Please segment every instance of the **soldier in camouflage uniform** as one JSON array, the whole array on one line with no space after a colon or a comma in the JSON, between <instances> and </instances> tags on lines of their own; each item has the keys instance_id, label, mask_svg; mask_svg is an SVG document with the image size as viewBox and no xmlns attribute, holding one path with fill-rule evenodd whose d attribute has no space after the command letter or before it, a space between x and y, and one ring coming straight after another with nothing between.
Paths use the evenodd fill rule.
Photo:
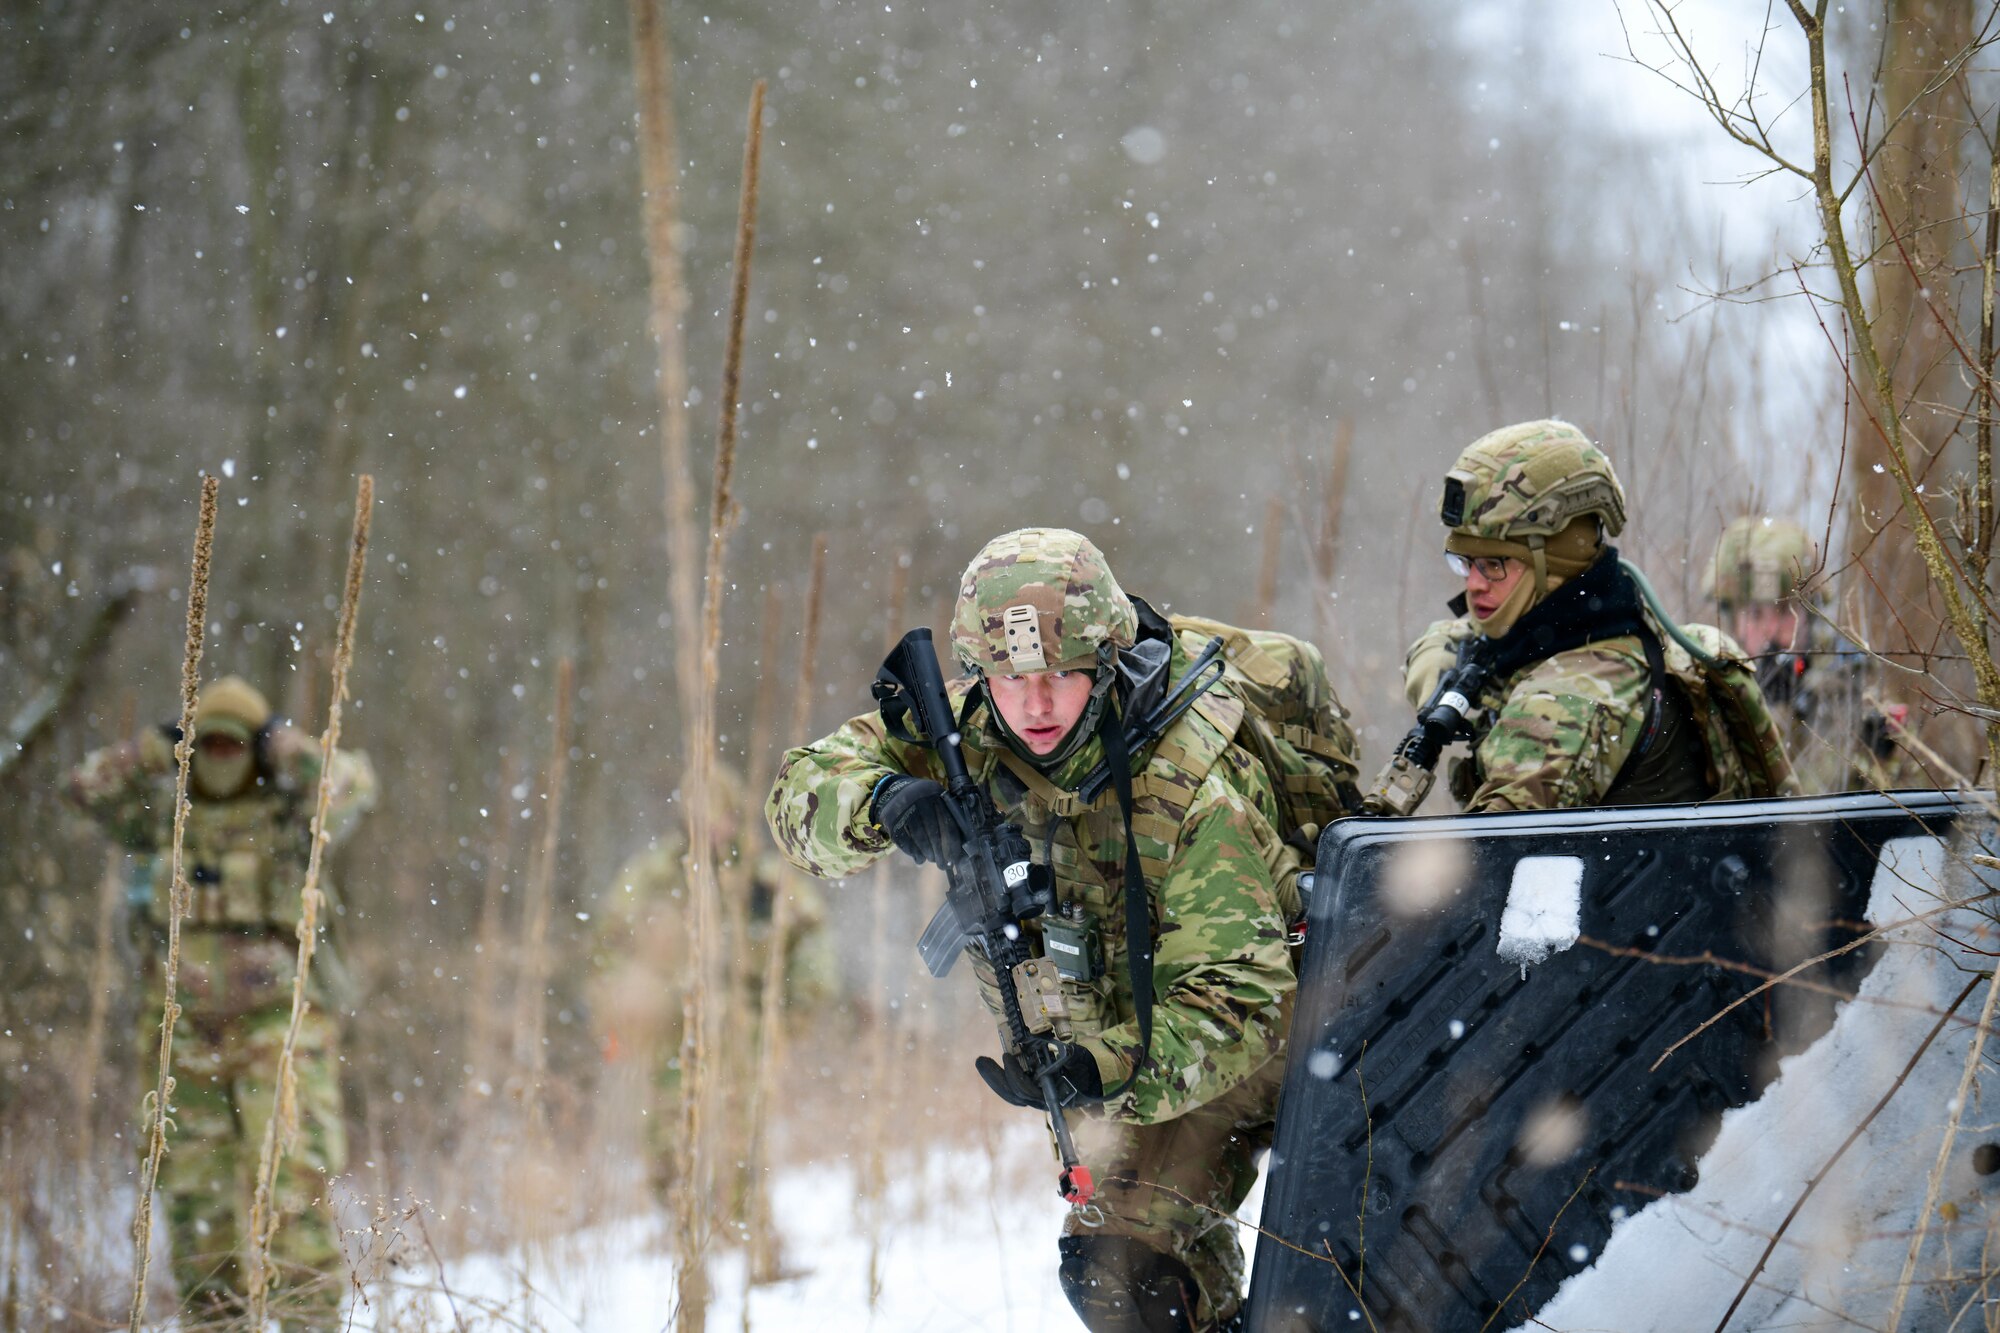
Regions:
<instances>
[{"instance_id":1,"label":"soldier in camouflage uniform","mask_svg":"<svg viewBox=\"0 0 2000 1333\"><path fill-rule=\"evenodd\" d=\"M290 1017L300 909L321 765L321 745L309 735L275 722L262 695L233 675L210 684L197 699L183 858L191 902L182 927L169 1142L157 1179L183 1308L200 1319L225 1319L242 1313L247 1288L246 1245L262 1139L274 1104L276 1069ZM272 1304L287 1329L334 1329L344 1286L339 1237L327 1195L328 1179L345 1165L337 1018L344 975L328 934L340 913L324 873L319 887L329 895L308 988L311 1002L294 1049L300 1141L279 1170L276 1195L280 1218L271 1253L279 1274ZM143 859L132 902L151 941L144 1010L155 1017L135 1049L155 1051L164 995L161 964L169 919L177 728L168 725L93 754L70 776L67 795L117 842ZM326 834L338 842L375 800L375 778L365 755L336 751Z\"/></svg>"},{"instance_id":2,"label":"soldier in camouflage uniform","mask_svg":"<svg viewBox=\"0 0 2000 1333\"><path fill-rule=\"evenodd\" d=\"M1106 735L1151 708L1206 644L1124 593L1090 540L1062 529L1025 529L994 539L971 562L961 583L950 637L966 675L950 684L970 773L1053 873L1056 922L1089 937L1103 963L1093 979L1061 981L1072 1028L1055 1076L1059 1099L1085 1109L1073 1122L1080 1155L1102 1184L1098 1208L1071 1212L1060 1243L1060 1281L1087 1328L1106 1332L1234 1328L1240 1317L1243 1261L1232 1216L1255 1180L1255 1154L1269 1146L1296 979L1285 932L1298 912L1299 851L1280 838L1278 800L1267 772L1238 740L1247 705L1227 680L1211 688L1156 741L1134 754L1132 831L1154 933L1151 1049L1142 1050L1124 928L1127 854L1120 802L1107 790L1087 802L1076 789L1106 758ZM933 751L889 737L880 713L869 713L786 755L766 812L779 846L794 863L820 877L850 876L898 847L922 861L944 861L953 846ZM1013 1104L1042 1108L1041 1094L1011 1052L1003 1064L981 1057L980 1074ZM976 950L968 951L989 1006L1000 1012L994 971ZM1022 923L1033 953L1043 955L1045 917Z\"/></svg>"},{"instance_id":3,"label":"soldier in camouflage uniform","mask_svg":"<svg viewBox=\"0 0 2000 1333\"><path fill-rule=\"evenodd\" d=\"M606 1065L641 1061L648 1098L646 1133L650 1180L660 1189L670 1183L675 1147L675 1103L685 967L685 835L676 829L629 859L598 899L589 954L591 1016ZM829 1000L837 989L838 965L825 925L825 902L817 886L765 846L746 846L739 824L747 803L740 778L718 769L713 826L726 953L740 950L745 991L730 999L755 1013L761 1001L762 976L771 943L775 898L780 888L790 899L785 940L785 1002L788 1007L812 1007Z\"/></svg>"},{"instance_id":4,"label":"soldier in camouflage uniform","mask_svg":"<svg viewBox=\"0 0 2000 1333\"><path fill-rule=\"evenodd\" d=\"M1447 559L1466 587L1451 605L1456 617L1433 624L1409 651L1405 681L1414 706L1423 707L1444 670L1473 659L1489 668L1469 711L1471 755L1452 767L1452 792L1466 811L1529 810L1762 796L1797 790L1778 731L1739 647L1720 631L1700 624L1681 629L1663 622L1635 576L1606 542L1625 526L1625 496L1608 459L1568 422L1527 422L1493 431L1467 448L1447 475L1443 506Z\"/></svg>"},{"instance_id":5,"label":"soldier in camouflage uniform","mask_svg":"<svg viewBox=\"0 0 2000 1333\"><path fill-rule=\"evenodd\" d=\"M1721 535L1705 575L1705 592L1715 600L1719 615L1756 664L1759 682L1779 721L1803 790L1808 794L1935 787L1937 783L1905 745L1908 705L1868 701L1881 682L1865 653L1830 630L1812 611L1806 579L1817 563L1808 532L1794 522L1768 516L1747 516L1729 523Z\"/></svg>"}]
</instances>

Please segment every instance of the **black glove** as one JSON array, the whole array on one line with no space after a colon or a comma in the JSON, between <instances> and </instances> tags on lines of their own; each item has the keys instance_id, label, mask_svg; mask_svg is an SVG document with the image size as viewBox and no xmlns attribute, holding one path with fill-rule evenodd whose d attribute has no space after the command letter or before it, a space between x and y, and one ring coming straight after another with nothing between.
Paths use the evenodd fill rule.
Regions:
<instances>
[{"instance_id":1,"label":"black glove","mask_svg":"<svg viewBox=\"0 0 2000 1333\"><path fill-rule=\"evenodd\" d=\"M1066 1108L1080 1101L1097 1101L1102 1098L1103 1086L1095 1059L1087 1050L1075 1045L1061 1044L1052 1073L1058 1104ZM1048 1110L1039 1081L1030 1075L1015 1054L1007 1052L1000 1063L982 1055L975 1062L975 1069L995 1094L1014 1106L1043 1111Z\"/></svg>"},{"instance_id":2,"label":"black glove","mask_svg":"<svg viewBox=\"0 0 2000 1333\"><path fill-rule=\"evenodd\" d=\"M872 802L871 817L903 851L920 863L946 864L957 853L960 842L958 828L944 796L944 787L932 780L894 774L879 783Z\"/></svg>"}]
</instances>

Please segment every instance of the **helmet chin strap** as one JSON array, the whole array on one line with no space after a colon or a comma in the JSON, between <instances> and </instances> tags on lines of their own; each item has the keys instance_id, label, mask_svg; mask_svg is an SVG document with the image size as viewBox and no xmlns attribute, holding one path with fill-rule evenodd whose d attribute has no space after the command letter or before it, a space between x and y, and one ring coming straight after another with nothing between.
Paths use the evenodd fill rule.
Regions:
<instances>
[{"instance_id":1,"label":"helmet chin strap","mask_svg":"<svg viewBox=\"0 0 2000 1333\"><path fill-rule=\"evenodd\" d=\"M1045 754L1038 754L1017 735L993 703L990 691L985 692L989 713L1003 738L1019 757L1044 772L1057 768L1074 756L1105 724L1107 713L1106 702L1116 681L1116 646L1106 641L1098 646L1091 693L1083 711L1053 750Z\"/></svg>"}]
</instances>

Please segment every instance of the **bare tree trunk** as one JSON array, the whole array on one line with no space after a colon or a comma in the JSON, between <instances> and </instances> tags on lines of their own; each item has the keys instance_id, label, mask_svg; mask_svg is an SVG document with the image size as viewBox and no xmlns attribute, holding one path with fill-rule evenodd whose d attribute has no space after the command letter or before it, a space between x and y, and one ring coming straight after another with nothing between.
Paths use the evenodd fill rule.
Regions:
<instances>
[{"instance_id":1,"label":"bare tree trunk","mask_svg":"<svg viewBox=\"0 0 2000 1333\"><path fill-rule=\"evenodd\" d=\"M1870 335L1888 366L1911 472L1924 479L1959 427L1962 414L1943 399L1958 396L1949 335L1934 310L1949 310L1951 248L1960 230L1958 94L1946 71L1971 41L1972 6L1959 0L1884 0L1885 42L1878 86L1880 114L1892 119L1870 169L1877 209L1868 271L1874 299ZM1883 432L1860 409L1850 413L1849 548L1872 575L1860 583L1863 626L1876 647L1893 652L1931 649L1943 624L1896 480Z\"/></svg>"}]
</instances>

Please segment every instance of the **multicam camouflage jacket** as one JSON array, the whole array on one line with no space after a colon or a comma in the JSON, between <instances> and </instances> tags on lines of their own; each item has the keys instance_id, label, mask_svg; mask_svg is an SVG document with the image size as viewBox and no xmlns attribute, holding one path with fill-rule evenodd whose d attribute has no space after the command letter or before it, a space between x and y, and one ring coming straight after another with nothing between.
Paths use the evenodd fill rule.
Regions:
<instances>
[{"instance_id":1,"label":"multicam camouflage jacket","mask_svg":"<svg viewBox=\"0 0 2000 1333\"><path fill-rule=\"evenodd\" d=\"M1603 805L1647 728L1652 680L1644 644L1636 635L1626 635L1559 652L1489 683L1475 703L1472 754L1453 765L1452 792L1467 812L1576 808ZM1759 770L1771 764L1790 772L1768 710L1746 721L1754 739L1731 727L1714 684L1683 647L1655 627L1667 674L1687 692L1707 758L1706 786L1713 799L1732 799L1777 794ZM1472 620L1461 618L1434 622L1410 649L1405 668L1411 692L1426 694L1457 643L1479 634ZM1711 655L1743 662L1741 650L1728 636L1708 625L1688 625L1683 630ZM1762 765L1746 749L1766 750Z\"/></svg>"},{"instance_id":2,"label":"multicam camouflage jacket","mask_svg":"<svg viewBox=\"0 0 2000 1333\"><path fill-rule=\"evenodd\" d=\"M627 861L598 896L586 940L591 1018L606 1058L617 1058L624 1049L654 1048L665 1058L678 1052L684 986L689 964L685 923L686 837L673 829ZM780 892L786 897L784 1001L789 1005L817 1005L832 999L839 986L839 962L825 928L826 906L820 887L770 850L744 846L748 835L717 858L721 951L741 968L736 977L745 989L730 999L756 1012L773 935L775 907Z\"/></svg>"},{"instance_id":3,"label":"multicam camouflage jacket","mask_svg":"<svg viewBox=\"0 0 2000 1333\"><path fill-rule=\"evenodd\" d=\"M190 894L184 927L180 977L183 1005L191 1014L225 1016L288 1001L296 965L295 927L299 919L321 763L317 740L291 727L276 726L265 737L259 780L246 795L217 802L190 791L183 846L183 870ZM131 898L157 938L163 939L169 918L171 857L176 769L171 746L156 732L92 753L69 777L66 795L118 843L141 858ZM376 800L376 780L365 754L340 750L335 755L326 830L330 843L339 843ZM316 1003L337 1003L342 973L325 935L314 963ZM330 878L323 873L320 884L331 909L320 913L321 930L330 932L337 910Z\"/></svg>"},{"instance_id":4,"label":"multicam camouflage jacket","mask_svg":"<svg viewBox=\"0 0 2000 1333\"><path fill-rule=\"evenodd\" d=\"M1298 853L1279 838L1277 797L1257 760L1234 740L1246 707L1225 682L1212 688L1148 750L1134 781L1134 833L1149 892L1156 938L1152 1040L1146 1066L1129 1090L1105 1106L1108 1116L1140 1124L1171 1120L1223 1094L1281 1053L1296 980L1285 931L1298 910ZM1142 1054L1123 932L1124 832L1116 797L1108 790L1087 807L1071 790L1103 757L1095 738L1051 775L1044 776L1010 752L982 706L965 722L964 749L971 772L1006 817L1025 831L1037 861L1051 865L1060 905L1081 912L1098 939L1104 970L1094 982L1063 981L1077 1043L1094 1055L1106 1089L1123 1084ZM872 823L869 803L879 781L894 772L943 780L932 751L887 737L879 713L856 717L827 737L787 752L765 811L778 845L791 862L821 878L852 875L894 850L887 833ZM1176 680L1207 641L1195 633L1175 636L1170 670ZM992 970L973 958L988 1004L999 1011ZM1041 953L1041 921L1028 921L1025 928L1034 953ZM962 703L971 681L952 682L954 703Z\"/></svg>"}]
</instances>

